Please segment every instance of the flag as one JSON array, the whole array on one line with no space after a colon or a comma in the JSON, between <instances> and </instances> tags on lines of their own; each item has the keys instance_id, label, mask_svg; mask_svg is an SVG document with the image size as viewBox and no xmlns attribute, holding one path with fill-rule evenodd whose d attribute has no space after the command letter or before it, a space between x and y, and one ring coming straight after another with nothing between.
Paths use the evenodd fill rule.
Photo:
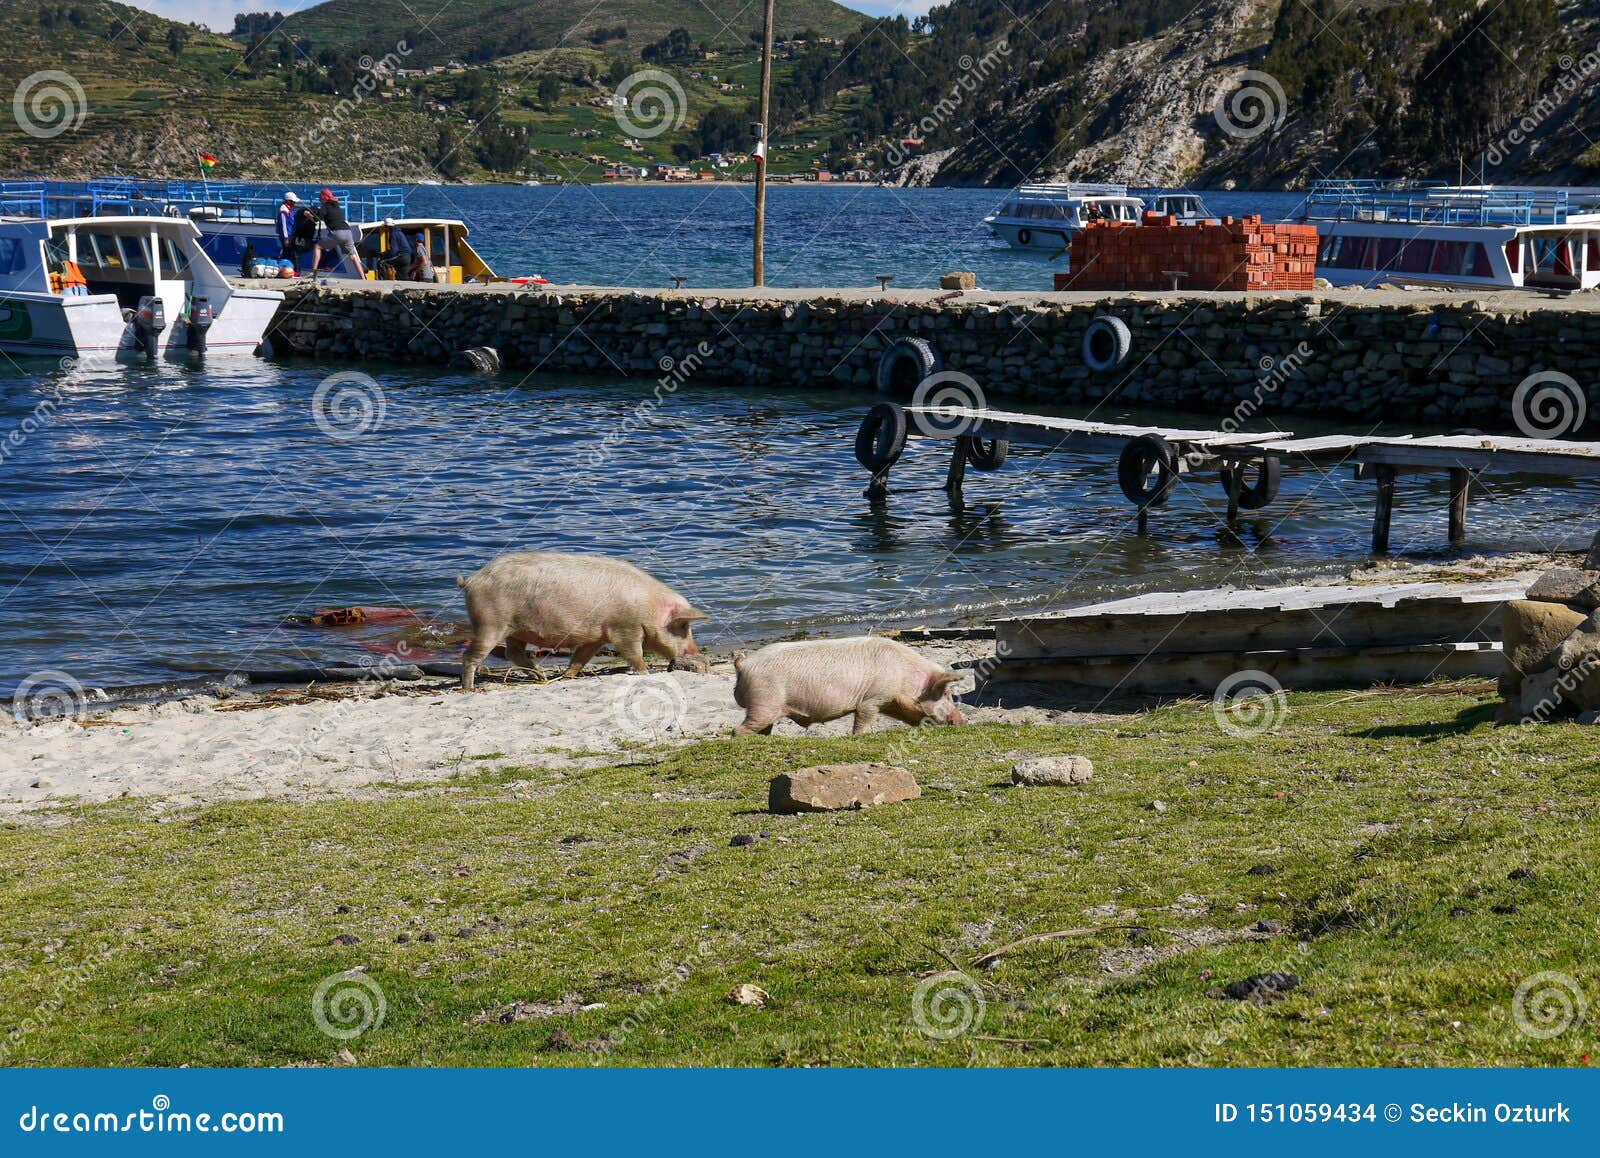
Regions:
<instances>
[{"instance_id":1,"label":"flag","mask_svg":"<svg viewBox=\"0 0 1600 1158\"><path fill-rule=\"evenodd\" d=\"M203 152L198 152L198 158L201 168L207 172L211 171L215 166L217 162L217 158L213 155Z\"/></svg>"}]
</instances>

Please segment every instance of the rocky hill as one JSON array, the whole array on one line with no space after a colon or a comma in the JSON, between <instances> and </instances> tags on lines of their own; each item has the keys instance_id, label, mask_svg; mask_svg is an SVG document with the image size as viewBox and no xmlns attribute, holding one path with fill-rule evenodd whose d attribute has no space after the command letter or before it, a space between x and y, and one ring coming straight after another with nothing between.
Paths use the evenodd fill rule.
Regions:
<instances>
[{"instance_id":1,"label":"rocky hill","mask_svg":"<svg viewBox=\"0 0 1600 1158\"><path fill-rule=\"evenodd\" d=\"M744 0L602 0L577 6L558 0L420 0L398 5L385 0L326 0L319 4L286 14L283 30L306 40L314 51L324 47L349 48L380 55L403 39L413 47L413 63L482 63L522 51L574 46L592 41L637 56L643 48L681 27L696 43L715 48L746 47L751 33L761 27L762 7ZM841 38L858 27L866 17L830 0L786 0L778 8L779 33L791 34L807 30Z\"/></svg>"},{"instance_id":2,"label":"rocky hill","mask_svg":"<svg viewBox=\"0 0 1600 1158\"><path fill-rule=\"evenodd\" d=\"M1481 169L1491 179L1591 181L1600 176L1600 4L1593 0L1523 0L1505 5L1455 0L1207 0L1196 7L1159 0L959 0L931 14L932 32L916 60L957 61L957 67L930 68L928 86L896 107L904 123L938 159L901 167L904 183L1009 185L1023 180L1099 179L1141 184L1296 188L1324 176L1455 177ZM938 115L939 95L960 99L954 115Z\"/></svg>"}]
</instances>

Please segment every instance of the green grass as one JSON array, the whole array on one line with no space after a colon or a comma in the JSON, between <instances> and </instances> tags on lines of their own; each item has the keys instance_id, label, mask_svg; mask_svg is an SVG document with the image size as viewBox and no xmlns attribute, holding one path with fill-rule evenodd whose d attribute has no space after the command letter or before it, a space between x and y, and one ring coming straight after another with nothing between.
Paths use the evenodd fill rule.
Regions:
<instances>
[{"instance_id":1,"label":"green grass","mask_svg":"<svg viewBox=\"0 0 1600 1158\"><path fill-rule=\"evenodd\" d=\"M1542 1041L1516 1030L1511 999L1525 976L1560 971L1600 999L1594 952L1600 843L1593 825L1600 771L1591 731L1571 724L1496 731L1491 698L1470 688L1420 694L1296 694L1277 732L1250 740L1221 733L1207 704L1180 704L1083 728L974 727L823 740L754 737L637 754L626 765L585 772L508 771L486 753L446 786L323 803L236 802L156 816L138 802L64 809L60 825L0 828L0 1044L10 1064L257 1065L328 1062L346 1045L363 1065L687 1064L790 1065L1579 1064L1595 1043L1592 1023ZM767 779L779 770L844 759L891 759L915 770L923 798L852 814L775 817L763 812ZM983 992L983 1019L948 1042L919 1033L911 1012L919 977L955 966L969 970ZM382 1024L345 1043L317 1032L310 1000L324 978L361 966L388 1002ZM1095 779L1078 789L1014 789L1005 781L1020 752L1079 752L1095 759ZM1207 996L1212 987L1272 969L1297 973L1303 983L1278 1002L1261 1006ZM982 953L1030 934L1073 928L1090 932L1012 949L987 971L972 967ZM742 982L770 993L766 1008L733 1006L723 995ZM1280 936L1245 934L1261 918L1283 923ZM728 846L738 833L770 834L749 848Z\"/></svg>"}]
</instances>

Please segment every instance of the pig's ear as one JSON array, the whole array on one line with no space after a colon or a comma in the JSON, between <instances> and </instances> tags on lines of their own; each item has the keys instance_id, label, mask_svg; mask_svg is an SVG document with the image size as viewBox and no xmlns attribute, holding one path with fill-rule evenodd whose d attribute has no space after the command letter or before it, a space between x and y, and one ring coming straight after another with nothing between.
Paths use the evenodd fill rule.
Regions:
<instances>
[{"instance_id":1,"label":"pig's ear","mask_svg":"<svg viewBox=\"0 0 1600 1158\"><path fill-rule=\"evenodd\" d=\"M947 689L962 678L959 672L945 670L930 676L926 688L925 694L927 698L937 698L943 695Z\"/></svg>"},{"instance_id":2,"label":"pig's ear","mask_svg":"<svg viewBox=\"0 0 1600 1158\"><path fill-rule=\"evenodd\" d=\"M688 625L697 622L709 620L710 616L690 606L683 606L674 612L671 623Z\"/></svg>"}]
</instances>

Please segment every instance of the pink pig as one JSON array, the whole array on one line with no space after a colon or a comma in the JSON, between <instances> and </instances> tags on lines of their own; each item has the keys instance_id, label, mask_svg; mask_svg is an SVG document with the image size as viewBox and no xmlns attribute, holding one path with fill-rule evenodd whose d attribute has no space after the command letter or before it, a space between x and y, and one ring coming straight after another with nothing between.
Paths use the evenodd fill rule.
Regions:
<instances>
[{"instance_id":1,"label":"pink pig","mask_svg":"<svg viewBox=\"0 0 1600 1158\"><path fill-rule=\"evenodd\" d=\"M747 715L734 734L769 733L777 719L789 718L805 727L854 714L854 733L866 732L881 713L913 726L929 721L945 724L962 724L966 722L952 696L952 685L962 677L901 643L881 637L863 637L826 641L777 643L750 654L734 653L737 676L734 699Z\"/></svg>"},{"instance_id":2,"label":"pink pig","mask_svg":"<svg viewBox=\"0 0 1600 1158\"><path fill-rule=\"evenodd\" d=\"M513 665L535 666L526 648L571 649L571 660L564 676L573 677L608 643L638 673L646 672L645 650L667 657L671 668L684 667L704 673L709 667L692 637L692 624L709 618L678 594L633 564L609 557L532 551L501 554L469 577L456 579L463 590L473 633L462 663L462 690L473 691L475 673L485 657L503 641Z\"/></svg>"}]
</instances>

